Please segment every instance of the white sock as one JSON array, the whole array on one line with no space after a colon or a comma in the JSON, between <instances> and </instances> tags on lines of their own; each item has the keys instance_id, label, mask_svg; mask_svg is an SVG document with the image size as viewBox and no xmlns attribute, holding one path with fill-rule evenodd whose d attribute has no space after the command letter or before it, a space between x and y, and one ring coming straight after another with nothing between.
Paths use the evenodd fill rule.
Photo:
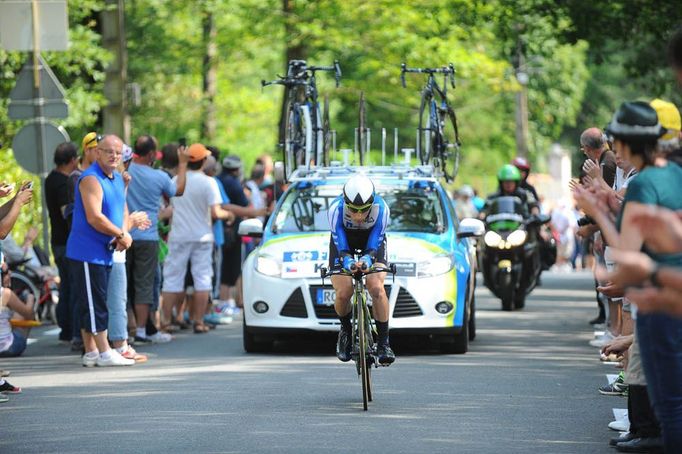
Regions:
<instances>
[{"instance_id":1,"label":"white sock","mask_svg":"<svg viewBox=\"0 0 682 454\"><path fill-rule=\"evenodd\" d=\"M95 351L87 352L86 352L84 356L87 358L92 359L96 359L99 355L99 351L97 350L93 350Z\"/></svg>"},{"instance_id":2,"label":"white sock","mask_svg":"<svg viewBox=\"0 0 682 454\"><path fill-rule=\"evenodd\" d=\"M124 346L116 348L116 351L121 354L125 352L128 348L127 346Z\"/></svg>"},{"instance_id":3,"label":"white sock","mask_svg":"<svg viewBox=\"0 0 682 454\"><path fill-rule=\"evenodd\" d=\"M142 338L146 338L146 329L145 327L139 328L140 327L136 328L136 336Z\"/></svg>"},{"instance_id":4,"label":"white sock","mask_svg":"<svg viewBox=\"0 0 682 454\"><path fill-rule=\"evenodd\" d=\"M236 303L235 299L231 298L227 300L226 299L226 303L231 307L236 307Z\"/></svg>"},{"instance_id":5,"label":"white sock","mask_svg":"<svg viewBox=\"0 0 682 454\"><path fill-rule=\"evenodd\" d=\"M103 360L107 360L111 359L111 350L106 350L108 351L102 352L100 353L99 357Z\"/></svg>"}]
</instances>

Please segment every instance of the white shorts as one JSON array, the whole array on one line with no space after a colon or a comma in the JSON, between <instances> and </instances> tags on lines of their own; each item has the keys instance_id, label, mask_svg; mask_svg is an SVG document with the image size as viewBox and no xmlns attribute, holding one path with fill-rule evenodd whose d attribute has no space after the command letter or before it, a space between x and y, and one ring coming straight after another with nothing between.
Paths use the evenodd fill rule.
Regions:
<instances>
[{"instance_id":1,"label":"white shorts","mask_svg":"<svg viewBox=\"0 0 682 454\"><path fill-rule=\"evenodd\" d=\"M163 291L175 293L180 293L185 291L185 278L188 264L191 260L191 272L194 283L194 287L195 291L210 291L212 288L213 266L213 242L168 242L169 252L164 262L163 271Z\"/></svg>"}]
</instances>

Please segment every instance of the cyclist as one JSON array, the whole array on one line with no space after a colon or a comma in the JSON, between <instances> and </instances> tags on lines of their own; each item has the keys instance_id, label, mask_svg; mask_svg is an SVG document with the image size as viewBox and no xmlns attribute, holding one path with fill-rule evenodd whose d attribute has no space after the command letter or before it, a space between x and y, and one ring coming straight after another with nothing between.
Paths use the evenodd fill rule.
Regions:
<instances>
[{"instance_id":1,"label":"cyclist","mask_svg":"<svg viewBox=\"0 0 682 454\"><path fill-rule=\"evenodd\" d=\"M329 259L330 269L342 267L346 271L354 271L367 265L367 271L376 263L387 265L386 240L385 231L389 221L389 209L385 201L375 193L374 183L365 175L355 175L345 183L342 194L333 201L329 210L329 220L331 228ZM373 313L377 329L377 353L380 364L389 365L394 362L395 356L389 344L389 334L388 321L389 313L388 300L384 287L385 273L367 275L366 285L372 299ZM353 293L352 277L343 275L334 275L331 279L336 295L335 308L341 323L336 352L339 359L347 363L351 358L352 338L350 299ZM354 259L354 250L362 250L361 256L357 262Z\"/></svg>"},{"instance_id":2,"label":"cyclist","mask_svg":"<svg viewBox=\"0 0 682 454\"><path fill-rule=\"evenodd\" d=\"M520 187L531 193L535 199L539 201L539 197L536 190L534 186L528 183L528 177L530 173L531 168L530 164L526 158L521 157L517 157L513 159L512 164L518 169L521 174L521 178Z\"/></svg>"}]
</instances>

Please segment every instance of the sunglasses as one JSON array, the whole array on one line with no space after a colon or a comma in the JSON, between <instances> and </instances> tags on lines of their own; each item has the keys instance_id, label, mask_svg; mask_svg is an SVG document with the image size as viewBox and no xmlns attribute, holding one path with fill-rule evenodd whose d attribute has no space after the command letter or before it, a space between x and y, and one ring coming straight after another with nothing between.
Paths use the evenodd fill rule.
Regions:
<instances>
[{"instance_id":1,"label":"sunglasses","mask_svg":"<svg viewBox=\"0 0 682 454\"><path fill-rule=\"evenodd\" d=\"M366 212L370 209L373 204L374 203L368 203L368 204L360 206L355 206L350 204L346 204L347 208L353 213L362 213Z\"/></svg>"},{"instance_id":2,"label":"sunglasses","mask_svg":"<svg viewBox=\"0 0 682 454\"><path fill-rule=\"evenodd\" d=\"M90 144L94 143L98 144L97 143L101 141L103 137L102 136L98 134L86 143L85 146L86 148L90 146Z\"/></svg>"}]
</instances>

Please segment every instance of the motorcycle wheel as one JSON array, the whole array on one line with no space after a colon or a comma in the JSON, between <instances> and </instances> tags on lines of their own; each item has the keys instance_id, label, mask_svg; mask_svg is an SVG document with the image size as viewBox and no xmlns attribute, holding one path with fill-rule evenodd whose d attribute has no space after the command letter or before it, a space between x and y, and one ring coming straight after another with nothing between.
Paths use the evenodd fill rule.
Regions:
<instances>
[{"instance_id":1,"label":"motorcycle wheel","mask_svg":"<svg viewBox=\"0 0 682 454\"><path fill-rule=\"evenodd\" d=\"M523 296L519 296L521 297L516 298L514 302L514 308L517 309L523 309L525 305L525 297Z\"/></svg>"},{"instance_id":2,"label":"motorcycle wheel","mask_svg":"<svg viewBox=\"0 0 682 454\"><path fill-rule=\"evenodd\" d=\"M514 309L513 298L511 297L505 297L507 298L502 298L502 310L505 311L511 311Z\"/></svg>"}]
</instances>

